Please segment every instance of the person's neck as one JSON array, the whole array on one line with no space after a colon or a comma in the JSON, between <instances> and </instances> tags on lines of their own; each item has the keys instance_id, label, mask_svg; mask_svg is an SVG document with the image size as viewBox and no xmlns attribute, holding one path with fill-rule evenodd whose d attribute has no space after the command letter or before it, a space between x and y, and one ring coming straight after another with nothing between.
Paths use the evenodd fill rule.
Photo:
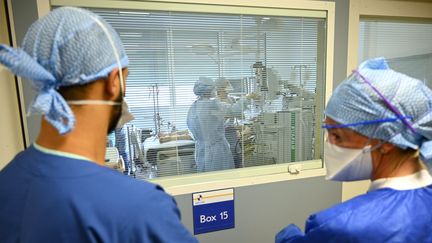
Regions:
<instances>
[{"instance_id":1,"label":"person's neck","mask_svg":"<svg viewBox=\"0 0 432 243\"><path fill-rule=\"evenodd\" d=\"M56 129L43 118L42 119L40 132L36 142L37 144L46 148L78 155L85 157L101 165L103 165L105 161L105 153L107 130L108 123L100 121L108 121L109 117L100 111L89 108L80 113L74 112L76 120L75 126L72 131L64 135L60 135Z\"/></svg>"},{"instance_id":2,"label":"person's neck","mask_svg":"<svg viewBox=\"0 0 432 243\"><path fill-rule=\"evenodd\" d=\"M413 157L409 157L404 160L400 162L399 166L395 166L395 161L399 160L403 157L399 154L392 154L387 156L383 156L380 162L375 165L373 170L372 177L372 181L379 179L405 176L409 175L414 174L423 169L423 168L418 158Z\"/></svg>"}]
</instances>

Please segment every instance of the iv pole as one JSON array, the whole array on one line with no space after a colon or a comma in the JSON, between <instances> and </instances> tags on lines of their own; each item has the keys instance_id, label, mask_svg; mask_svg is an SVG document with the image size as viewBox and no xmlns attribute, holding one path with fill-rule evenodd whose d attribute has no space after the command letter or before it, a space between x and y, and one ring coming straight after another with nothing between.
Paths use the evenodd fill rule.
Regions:
<instances>
[{"instance_id":1,"label":"iv pole","mask_svg":"<svg viewBox=\"0 0 432 243\"><path fill-rule=\"evenodd\" d=\"M154 121L155 133L156 137L159 137L160 134L161 120L159 106L159 89L158 84L154 84L153 86L152 84L152 93L153 103L154 117Z\"/></svg>"}]
</instances>

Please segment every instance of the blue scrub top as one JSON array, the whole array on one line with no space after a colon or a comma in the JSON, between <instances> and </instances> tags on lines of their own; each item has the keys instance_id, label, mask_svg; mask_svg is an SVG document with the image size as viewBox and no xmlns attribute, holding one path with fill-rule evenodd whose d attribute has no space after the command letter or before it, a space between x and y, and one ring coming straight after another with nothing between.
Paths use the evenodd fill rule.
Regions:
<instances>
[{"instance_id":1,"label":"blue scrub top","mask_svg":"<svg viewBox=\"0 0 432 243\"><path fill-rule=\"evenodd\" d=\"M198 242L180 222L180 213L173 198L165 193L161 187L144 181L140 181L123 175L115 171L86 160L55 155L43 152L33 146L18 154L0 173L0 242L4 243L21 242L148 242Z\"/></svg>"},{"instance_id":2,"label":"blue scrub top","mask_svg":"<svg viewBox=\"0 0 432 243\"><path fill-rule=\"evenodd\" d=\"M369 192L316 214L310 216L306 222L305 233L292 223L276 235L276 243L336 242L360 242L364 243L379 242L432 242L432 176L424 170L410 176L384 179L374 181Z\"/></svg>"}]
</instances>

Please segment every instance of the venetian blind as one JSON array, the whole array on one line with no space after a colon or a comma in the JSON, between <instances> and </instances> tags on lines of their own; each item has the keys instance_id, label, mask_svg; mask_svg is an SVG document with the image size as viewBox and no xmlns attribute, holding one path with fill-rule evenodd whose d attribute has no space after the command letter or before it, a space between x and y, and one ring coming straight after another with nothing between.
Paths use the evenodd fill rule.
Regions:
<instances>
[{"instance_id":1,"label":"venetian blind","mask_svg":"<svg viewBox=\"0 0 432 243\"><path fill-rule=\"evenodd\" d=\"M174 126L176 130L187 130L187 116L189 108L197 98L193 91L194 83L201 77L207 77L215 80L222 77L228 79L233 87L232 95L239 99L253 92L258 94L262 91L252 87L256 81L256 74L253 68L254 64L260 63L265 66L267 71L269 91L264 104L259 108L252 102L243 111L243 116L238 118L243 124L252 124L260 113L276 113L287 109L282 96L285 90L296 90L297 96L309 94L312 98L317 91L317 82L318 65L324 65L324 61L318 59L326 49L318 49L325 41L322 35L320 40L319 35L325 27L325 19L282 16L270 16L200 13L170 12L159 11L104 9L91 9L112 25L119 34L130 60L126 99L135 118L132 124L141 129L150 129L154 132L171 132ZM265 136L250 141L251 149L240 148L238 161L236 167L254 166L272 163L312 159L314 138L311 131L297 139L308 145L295 146L294 141L283 145L274 143L271 138ZM278 155L271 154L269 150L299 150L309 148L301 152L306 156L301 157L290 155L277 160ZM314 110L309 110L308 115L300 119L290 116L293 121L313 128ZM177 166L161 176L195 172L197 170L182 172ZM230 145L235 147L239 142ZM259 145L266 148L260 150ZM240 140L247 138L240 136ZM280 151L279 154L287 153Z\"/></svg>"}]
</instances>

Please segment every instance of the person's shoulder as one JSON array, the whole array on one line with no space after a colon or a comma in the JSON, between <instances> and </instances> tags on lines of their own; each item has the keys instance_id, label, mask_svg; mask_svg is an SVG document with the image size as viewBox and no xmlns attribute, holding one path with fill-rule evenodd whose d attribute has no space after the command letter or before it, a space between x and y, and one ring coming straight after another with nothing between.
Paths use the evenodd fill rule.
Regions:
<instances>
[{"instance_id":1,"label":"person's shoulder","mask_svg":"<svg viewBox=\"0 0 432 243\"><path fill-rule=\"evenodd\" d=\"M373 192L365 194L360 195L344 202L333 206L310 216L307 222L311 225L317 225L330 224L336 227L341 226L339 227L345 228L346 227L345 223L350 220L359 216L359 215L367 213L376 206L377 201L379 201L382 196L382 191L378 192Z\"/></svg>"},{"instance_id":2,"label":"person's shoulder","mask_svg":"<svg viewBox=\"0 0 432 243\"><path fill-rule=\"evenodd\" d=\"M106 171L100 175L100 179L99 183L102 184L107 183L111 189L110 192L117 192L125 196L129 195L138 200L150 200L154 197L165 197L169 195L158 185L145 180L138 179L119 173L118 172L108 168L102 168Z\"/></svg>"},{"instance_id":3,"label":"person's shoulder","mask_svg":"<svg viewBox=\"0 0 432 243\"><path fill-rule=\"evenodd\" d=\"M38 151L33 148L33 146L31 146L17 153L8 164L8 165L13 163L12 162L25 160L29 158L32 158L36 156Z\"/></svg>"},{"instance_id":4,"label":"person's shoulder","mask_svg":"<svg viewBox=\"0 0 432 243\"><path fill-rule=\"evenodd\" d=\"M144 220L151 220L147 215L169 214L179 218L179 212L175 201L173 197L166 193L162 187L156 184L143 180L133 178L113 171L114 172L108 172L98 181L98 185L93 188L93 191L98 190L97 197L92 200L101 201L109 200L111 204L119 205L118 210L112 210L112 213L125 214L123 213L134 214L139 212L147 218Z\"/></svg>"},{"instance_id":5,"label":"person's shoulder","mask_svg":"<svg viewBox=\"0 0 432 243\"><path fill-rule=\"evenodd\" d=\"M123 181L126 183L131 183L127 189L127 195L126 210L120 213L128 215L128 226L126 226L122 233L131 236L139 242L198 242L190 233L181 222L181 218L180 211L174 198L163 190L159 185L131 178Z\"/></svg>"},{"instance_id":6,"label":"person's shoulder","mask_svg":"<svg viewBox=\"0 0 432 243\"><path fill-rule=\"evenodd\" d=\"M24 149L25 150L19 152L8 162L4 168L0 170L0 175L11 174L15 173L15 171L20 170L25 167L25 161L30 160L37 156L36 153L35 149L32 147L28 147L30 148Z\"/></svg>"}]
</instances>

